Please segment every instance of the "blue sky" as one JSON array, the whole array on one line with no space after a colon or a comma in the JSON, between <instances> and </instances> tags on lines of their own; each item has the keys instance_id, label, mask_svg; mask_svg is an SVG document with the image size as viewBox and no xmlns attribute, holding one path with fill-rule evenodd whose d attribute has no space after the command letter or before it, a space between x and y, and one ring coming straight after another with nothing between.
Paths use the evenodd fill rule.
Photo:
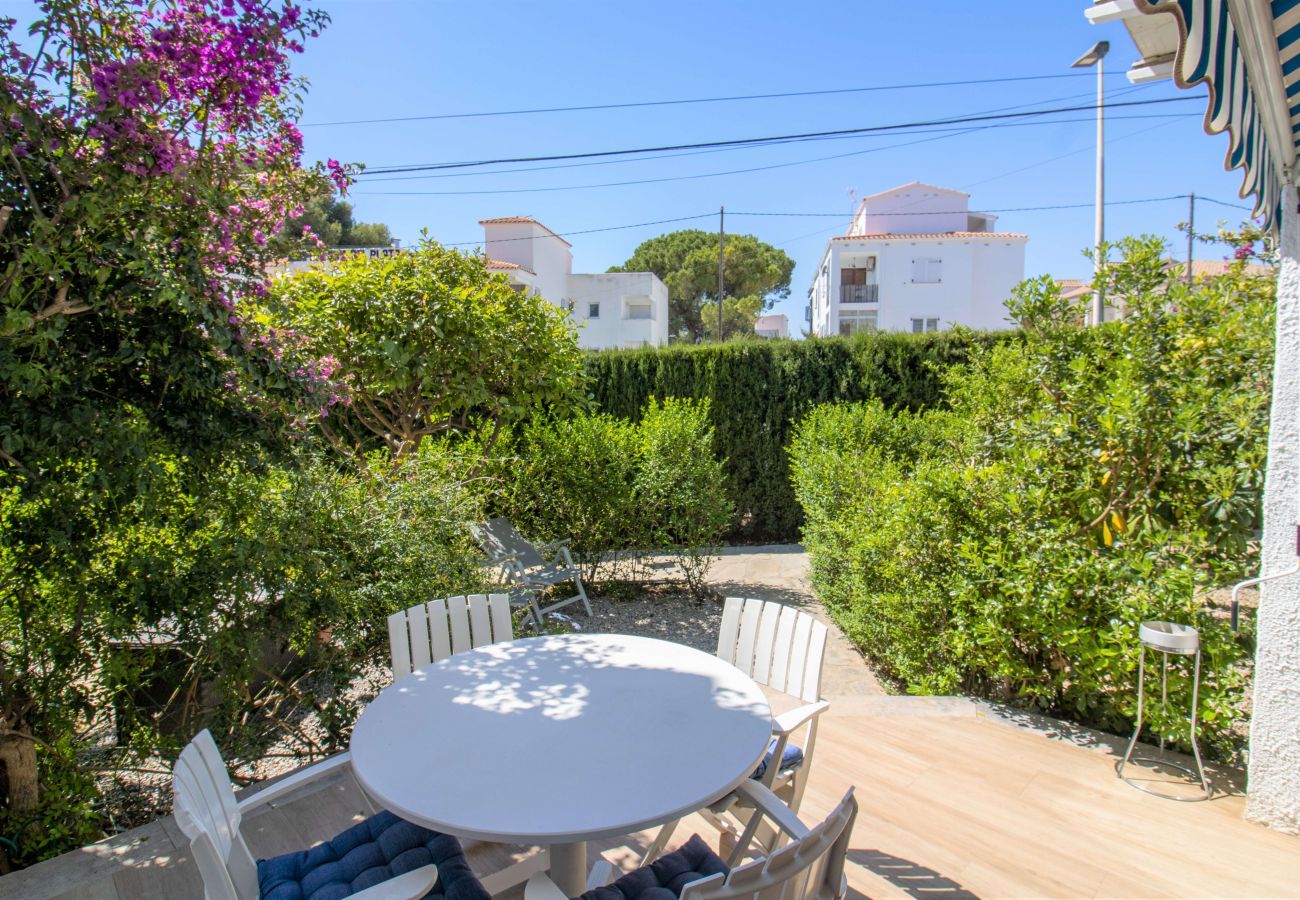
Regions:
<instances>
[{"instance_id":1,"label":"blue sky","mask_svg":"<svg viewBox=\"0 0 1300 900\"><path fill-rule=\"evenodd\" d=\"M1093 77L628 109L330 126L323 122L1026 76L1068 75L1070 63L1096 40L1110 39L1108 101L1195 95L1203 100L1109 112L1107 154L1107 236L1156 232L1185 252L1175 224L1186 218L1186 200L1128 204L1121 202L1186 193L1237 203L1238 175L1222 171L1227 138L1202 133L1204 87L1181 92L1167 82L1134 91L1122 74L1136 55L1121 24L1088 25L1084 0L1035 4L938 0L929 3L751 2L531 2L411 0L322 0L334 23L296 62L311 83L303 119L307 156L384 166L595 151L880 125L1014 108L1092 103ZM798 329L810 277L827 239L847 226L853 190L859 196L918 180L970 192L972 208L993 210L1072 204L1079 208L1001 213L998 228L1029 233L1026 273L1085 278L1091 266L1080 252L1092 241L1094 129L1089 113L1070 113L1071 121L944 136L870 136L510 173L489 169L448 177L390 180L364 178L352 190L357 219L389 223L395 235L410 242L424 228L444 243L481 239L480 217L530 214L561 233L710 214L711 218L572 236L576 271L600 271L627 258L640 241L678 227L716 228L716 209L728 208L727 227L779 245L797 261L790 299L778 306ZM1197 230L1239 221L1245 212L1198 202ZM752 213L843 213L831 218L740 215ZM0 10L21 15L28 3L0 0ZM713 177L682 178L763 166L781 167ZM612 182L647 181L652 183L596 187Z\"/></svg>"}]
</instances>

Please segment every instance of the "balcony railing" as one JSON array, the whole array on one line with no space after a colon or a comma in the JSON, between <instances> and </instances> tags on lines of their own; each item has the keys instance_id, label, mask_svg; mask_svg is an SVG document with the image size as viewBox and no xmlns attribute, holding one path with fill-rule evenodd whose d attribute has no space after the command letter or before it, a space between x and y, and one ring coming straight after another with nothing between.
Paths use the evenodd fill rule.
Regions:
<instances>
[{"instance_id":1,"label":"balcony railing","mask_svg":"<svg viewBox=\"0 0 1300 900\"><path fill-rule=\"evenodd\" d=\"M863 303L878 302L878 284L866 284L864 285L840 285L840 302L845 303Z\"/></svg>"}]
</instances>

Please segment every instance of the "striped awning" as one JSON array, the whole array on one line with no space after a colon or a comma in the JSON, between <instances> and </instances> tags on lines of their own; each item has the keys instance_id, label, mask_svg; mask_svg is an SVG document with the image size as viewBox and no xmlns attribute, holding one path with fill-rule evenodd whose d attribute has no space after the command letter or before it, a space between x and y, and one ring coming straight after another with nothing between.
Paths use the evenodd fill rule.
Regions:
<instances>
[{"instance_id":1,"label":"striped awning","mask_svg":"<svg viewBox=\"0 0 1300 900\"><path fill-rule=\"evenodd\" d=\"M1300 0L1136 0L1136 7L1147 14L1172 15L1178 22L1180 38L1173 74L1180 88L1206 83L1210 94L1204 125L1207 133L1229 133L1229 147L1224 166L1243 170L1241 197L1255 199L1254 213L1268 228L1279 224L1281 187L1294 168L1300 136Z\"/></svg>"}]
</instances>

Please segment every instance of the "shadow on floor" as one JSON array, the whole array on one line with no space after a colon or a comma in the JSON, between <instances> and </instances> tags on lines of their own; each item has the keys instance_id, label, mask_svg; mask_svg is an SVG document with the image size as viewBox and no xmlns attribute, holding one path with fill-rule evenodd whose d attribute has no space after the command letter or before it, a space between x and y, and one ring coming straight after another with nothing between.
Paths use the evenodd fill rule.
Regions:
<instances>
[{"instance_id":1,"label":"shadow on floor","mask_svg":"<svg viewBox=\"0 0 1300 900\"><path fill-rule=\"evenodd\" d=\"M848 860L861 866L913 897L944 898L951 900L979 900L978 896L951 879L916 863L897 857L876 849L850 849L847 854Z\"/></svg>"},{"instance_id":2,"label":"shadow on floor","mask_svg":"<svg viewBox=\"0 0 1300 900\"><path fill-rule=\"evenodd\" d=\"M708 586L724 597L734 596L757 599L764 601L773 601L798 608L807 607L815 604L815 599L809 592L793 588L731 580L711 580Z\"/></svg>"},{"instance_id":3,"label":"shadow on floor","mask_svg":"<svg viewBox=\"0 0 1300 900\"><path fill-rule=\"evenodd\" d=\"M1100 749L1118 761L1124 754L1130 737L1115 735L1000 703L986 702L988 707L997 717L1017 726L1088 749ZM1144 732L1142 741L1135 747L1134 757L1146 757L1147 761L1126 770L1134 780L1147 782L1158 790L1173 788L1176 795L1179 787L1192 787L1192 796L1199 791L1185 773L1176 769L1174 765L1193 766L1191 755L1161 749L1145 742L1150 736ZM1245 795L1245 772L1238 768L1206 761L1205 772L1215 791L1214 799ZM1201 744L1202 754L1207 749Z\"/></svg>"}]
</instances>

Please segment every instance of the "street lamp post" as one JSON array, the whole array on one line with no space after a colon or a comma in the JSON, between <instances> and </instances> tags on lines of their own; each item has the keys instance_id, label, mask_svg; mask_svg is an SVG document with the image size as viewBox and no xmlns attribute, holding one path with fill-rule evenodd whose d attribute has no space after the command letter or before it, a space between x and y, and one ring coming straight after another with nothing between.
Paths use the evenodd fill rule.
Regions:
<instances>
[{"instance_id":1,"label":"street lamp post","mask_svg":"<svg viewBox=\"0 0 1300 900\"><path fill-rule=\"evenodd\" d=\"M1095 241L1092 318L1093 324L1100 324L1104 321L1105 307L1105 291L1102 279L1104 232L1104 68L1103 60L1109 49L1109 41L1100 41L1074 62L1071 67L1096 67L1097 76L1096 131L1095 235Z\"/></svg>"}]
</instances>

